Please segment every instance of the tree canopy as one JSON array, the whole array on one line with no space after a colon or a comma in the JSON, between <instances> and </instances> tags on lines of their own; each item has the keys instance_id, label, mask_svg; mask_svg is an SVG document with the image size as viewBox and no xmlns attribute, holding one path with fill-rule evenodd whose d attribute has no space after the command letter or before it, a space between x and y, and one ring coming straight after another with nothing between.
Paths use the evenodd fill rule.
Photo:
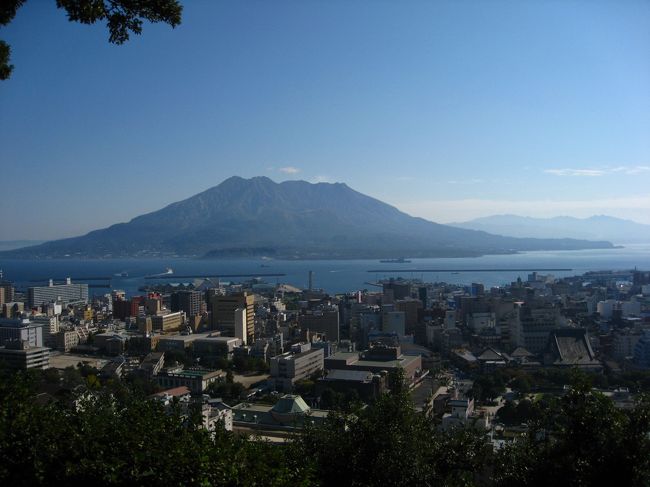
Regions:
<instances>
[{"instance_id":1,"label":"tree canopy","mask_svg":"<svg viewBox=\"0 0 650 487\"><path fill-rule=\"evenodd\" d=\"M97 485L298 485L385 486L389 485L506 487L513 486L584 486L603 485L650 486L650 400L642 395L633 410L617 409L611 400L577 381L566 394L537 409L530 419L528 433L504 448L495 450L485 432L462 428L441 432L435 419L415 411L407 389L396 389L365 408L331 413L323 425L308 425L306 430L281 446L236 435L219 428L213 434L199 427L200 418L181 414L180 408L169 411L118 381L108 382L94 389L88 387L52 402L34 396L40 386L57 378L39 371L13 374L0 371L0 485L75 485L85 483ZM78 375L70 386L82 379Z\"/></svg>"},{"instance_id":2,"label":"tree canopy","mask_svg":"<svg viewBox=\"0 0 650 487\"><path fill-rule=\"evenodd\" d=\"M115 44L122 44L128 40L131 34L141 34L144 20L154 23L161 22L169 24L172 28L178 26L181 22L182 5L176 0L56 0L57 7L66 11L69 20L85 24L93 24L97 22L105 22L109 32L109 42ZM0 26L8 25L14 18L19 8L24 4L26 0L1 0L0 5ZM11 47L4 41L0 39L0 80L7 80L10 76L14 67L10 63Z\"/></svg>"}]
</instances>

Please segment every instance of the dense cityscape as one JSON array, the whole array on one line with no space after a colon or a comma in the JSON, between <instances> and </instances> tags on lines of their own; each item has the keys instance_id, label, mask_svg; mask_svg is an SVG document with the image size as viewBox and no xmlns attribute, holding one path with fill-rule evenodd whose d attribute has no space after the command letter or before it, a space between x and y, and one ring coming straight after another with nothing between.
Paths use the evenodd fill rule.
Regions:
<instances>
[{"instance_id":1,"label":"dense cityscape","mask_svg":"<svg viewBox=\"0 0 650 487\"><path fill-rule=\"evenodd\" d=\"M308 275L310 286L302 290L286 284L269 284L259 278L237 283L198 279L186 284L153 283L140 295L129 296L117 288L106 294L91 294L87 283L49 281L46 285L15 289L9 279L0 283L0 327L2 374L27 374L35 381L28 400L38 404L56 404L70 412L120 386L123 393L154 403L159 418L176 414L187 429L196 427L219 439L224 433L271 445L291 445L307 430L332 427L328 421L350 422L397 393L403 394L412 413L427 419L441 435L468 429L477 443L497 453L522 444L538 431L544 411L586 383L586 393L606 402L613 409L627 415L642 407L644 394L650 392L650 271L630 270L593 272L561 279L535 272L506 286L487 289L478 282L465 286L398 278L373 283L375 288L331 296L313 286L313 272ZM5 417L7 431L17 418ZM477 482L487 473L471 472Z\"/></svg>"},{"instance_id":2,"label":"dense cityscape","mask_svg":"<svg viewBox=\"0 0 650 487\"><path fill-rule=\"evenodd\" d=\"M477 487L650 487L650 1L486 1L148 0L0 0L0 8L0 408L0 486Z\"/></svg>"}]
</instances>

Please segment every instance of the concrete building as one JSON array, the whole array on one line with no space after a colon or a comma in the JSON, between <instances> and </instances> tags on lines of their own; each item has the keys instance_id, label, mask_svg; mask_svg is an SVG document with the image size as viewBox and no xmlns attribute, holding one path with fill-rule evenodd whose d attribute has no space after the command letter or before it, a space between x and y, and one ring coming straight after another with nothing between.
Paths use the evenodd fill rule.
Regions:
<instances>
[{"instance_id":1,"label":"concrete building","mask_svg":"<svg viewBox=\"0 0 650 487\"><path fill-rule=\"evenodd\" d=\"M643 335L638 341L635 346L634 355L634 363L638 366L644 368L650 369L650 331L646 330Z\"/></svg>"},{"instance_id":2,"label":"concrete building","mask_svg":"<svg viewBox=\"0 0 650 487\"><path fill-rule=\"evenodd\" d=\"M164 365L164 352L152 352L147 355L139 366L139 370L141 374L150 379L157 375L162 369Z\"/></svg>"},{"instance_id":3,"label":"concrete building","mask_svg":"<svg viewBox=\"0 0 650 487\"><path fill-rule=\"evenodd\" d=\"M255 333L254 316L254 296L245 292L225 296L219 295L213 295L210 297L211 325L212 329L219 330L225 334L231 336L235 336L236 310L243 308L246 310L246 334L247 342L253 342Z\"/></svg>"},{"instance_id":4,"label":"concrete building","mask_svg":"<svg viewBox=\"0 0 650 487\"><path fill-rule=\"evenodd\" d=\"M375 373L380 373L383 371L392 372L403 371L405 380L410 383L414 382L422 371L422 359L420 355L406 355L402 354L400 346L393 346L377 345L364 352L338 352L327 358L324 365L326 370L354 370L369 371Z\"/></svg>"},{"instance_id":5,"label":"concrete building","mask_svg":"<svg viewBox=\"0 0 650 487\"><path fill-rule=\"evenodd\" d=\"M151 315L151 321L152 329L155 331L168 332L175 331L179 331L185 322L185 312L173 312L167 314Z\"/></svg>"},{"instance_id":6,"label":"concrete building","mask_svg":"<svg viewBox=\"0 0 650 487\"><path fill-rule=\"evenodd\" d=\"M614 358L621 360L629 357L633 357L636 345L643 335L640 333L634 333L627 330L625 331L621 331L615 334L612 341L612 354Z\"/></svg>"},{"instance_id":7,"label":"concrete building","mask_svg":"<svg viewBox=\"0 0 650 487\"><path fill-rule=\"evenodd\" d=\"M564 321L561 316L559 309L548 305L536 307L524 305L518 308L518 313L513 331L516 337L516 346L520 346L525 348L532 353L538 353L543 352L546 347L550 334L553 330L564 327Z\"/></svg>"},{"instance_id":8,"label":"concrete building","mask_svg":"<svg viewBox=\"0 0 650 487\"><path fill-rule=\"evenodd\" d=\"M158 339L157 350L162 352L173 351L187 352L191 351L192 343L198 338L210 336L209 332L204 334L174 335L163 336Z\"/></svg>"},{"instance_id":9,"label":"concrete building","mask_svg":"<svg viewBox=\"0 0 650 487\"><path fill-rule=\"evenodd\" d=\"M382 314L382 331L388 333L393 332L400 336L404 336L406 333L406 316L405 312L401 311L384 311Z\"/></svg>"},{"instance_id":10,"label":"concrete building","mask_svg":"<svg viewBox=\"0 0 650 487\"><path fill-rule=\"evenodd\" d=\"M451 413L444 414L442 420L441 429L448 430L458 427L472 427L483 430L488 429L490 423L487 415L483 414L476 414L474 407L474 399L466 398L460 399L452 399L448 402L451 408Z\"/></svg>"},{"instance_id":11,"label":"concrete building","mask_svg":"<svg viewBox=\"0 0 650 487\"><path fill-rule=\"evenodd\" d=\"M402 300L411 296L411 283L408 281L404 281L400 279L392 279L392 278L388 281L384 281L382 284L384 298L385 297L389 298L387 302L393 302L397 300Z\"/></svg>"},{"instance_id":12,"label":"concrete building","mask_svg":"<svg viewBox=\"0 0 650 487\"><path fill-rule=\"evenodd\" d=\"M404 312L405 316L405 323L407 332L411 332L414 327L418 324L419 320L419 314L422 307L422 302L418 299L400 299L395 302L395 310L398 311Z\"/></svg>"},{"instance_id":13,"label":"concrete building","mask_svg":"<svg viewBox=\"0 0 650 487\"><path fill-rule=\"evenodd\" d=\"M43 325L38 323L32 323L29 319L23 318L16 318L14 319L0 319L0 345L4 345L7 341L26 341L32 347L44 347L43 332Z\"/></svg>"},{"instance_id":14,"label":"concrete building","mask_svg":"<svg viewBox=\"0 0 650 487\"><path fill-rule=\"evenodd\" d=\"M475 312L477 313L471 313L467 315L467 323L469 328L475 333L480 333L486 330L494 330L496 326L496 318L495 313L486 312L482 313Z\"/></svg>"},{"instance_id":15,"label":"concrete building","mask_svg":"<svg viewBox=\"0 0 650 487\"><path fill-rule=\"evenodd\" d=\"M7 302L2 305L2 311L3 317L9 319L17 317L23 313L25 308L23 302Z\"/></svg>"},{"instance_id":16,"label":"concrete building","mask_svg":"<svg viewBox=\"0 0 650 487\"><path fill-rule=\"evenodd\" d=\"M32 323L42 325L43 341L45 345L51 348L55 348L56 339L56 335L59 331L59 321L57 317L58 316L37 315L29 318Z\"/></svg>"},{"instance_id":17,"label":"concrete building","mask_svg":"<svg viewBox=\"0 0 650 487\"><path fill-rule=\"evenodd\" d=\"M73 284L68 277L65 284L55 284L51 279L48 286L36 286L28 288L28 303L30 307L37 307L52 302L59 302L64 305L75 303L88 303L88 284Z\"/></svg>"},{"instance_id":18,"label":"concrete building","mask_svg":"<svg viewBox=\"0 0 650 487\"><path fill-rule=\"evenodd\" d=\"M0 294L2 295L2 299L0 301L0 306L6 303L14 301L14 289L12 283L5 281L0 281Z\"/></svg>"},{"instance_id":19,"label":"concrete building","mask_svg":"<svg viewBox=\"0 0 650 487\"><path fill-rule=\"evenodd\" d=\"M172 372L168 371L161 371L156 377L156 381L161 387L168 388L173 388L185 386L190 390L192 394L203 394L210 384L223 380L226 374L222 371L212 371L197 369L188 369L186 370L176 371Z\"/></svg>"},{"instance_id":20,"label":"concrete building","mask_svg":"<svg viewBox=\"0 0 650 487\"><path fill-rule=\"evenodd\" d=\"M334 305L324 306L304 313L298 316L298 323L301 329L308 329L313 332L324 333L328 341L339 342L340 324L338 307Z\"/></svg>"},{"instance_id":21,"label":"concrete building","mask_svg":"<svg viewBox=\"0 0 650 487\"><path fill-rule=\"evenodd\" d=\"M171 311L175 312L182 311L189 317L197 316L201 314L201 310L203 301L203 293L199 291L189 290L185 290L181 291L178 291L171 294Z\"/></svg>"},{"instance_id":22,"label":"concrete building","mask_svg":"<svg viewBox=\"0 0 650 487\"><path fill-rule=\"evenodd\" d=\"M247 339L248 334L247 331L247 309L242 307L235 310L235 322L234 326L235 330L234 336L239 339L240 339L243 345L246 345L248 340Z\"/></svg>"},{"instance_id":23,"label":"concrete building","mask_svg":"<svg viewBox=\"0 0 650 487\"><path fill-rule=\"evenodd\" d=\"M211 336L197 339L192 342L192 352L195 357L220 357L228 359L232 358L234 348L242 345L242 340L236 337L216 336Z\"/></svg>"},{"instance_id":24,"label":"concrete building","mask_svg":"<svg viewBox=\"0 0 650 487\"><path fill-rule=\"evenodd\" d=\"M292 350L281 355L271 358L270 365L271 378L269 379L269 383L273 389L285 392L290 392L297 381L307 378L314 374L323 370L324 358L324 353L322 349L312 349L310 344L299 344L299 346L293 346Z\"/></svg>"},{"instance_id":25,"label":"concrete building","mask_svg":"<svg viewBox=\"0 0 650 487\"><path fill-rule=\"evenodd\" d=\"M368 402L372 402L377 399L386 391L387 383L387 374L378 374L364 370L345 370L335 369L328 372L325 377L318 379L315 391L316 395L320 396L325 389L331 389L342 394L346 394L352 391L356 392L361 400Z\"/></svg>"},{"instance_id":26,"label":"concrete building","mask_svg":"<svg viewBox=\"0 0 650 487\"><path fill-rule=\"evenodd\" d=\"M74 330L63 330L55 335L55 347L56 349L64 352L68 352L75 347L80 344L80 338L78 333Z\"/></svg>"},{"instance_id":27,"label":"concrete building","mask_svg":"<svg viewBox=\"0 0 650 487\"><path fill-rule=\"evenodd\" d=\"M49 362L50 348L35 346L30 346L27 341L15 340L6 342L4 347L0 347L0 362L13 369L25 370L33 368L44 369L49 368Z\"/></svg>"}]
</instances>

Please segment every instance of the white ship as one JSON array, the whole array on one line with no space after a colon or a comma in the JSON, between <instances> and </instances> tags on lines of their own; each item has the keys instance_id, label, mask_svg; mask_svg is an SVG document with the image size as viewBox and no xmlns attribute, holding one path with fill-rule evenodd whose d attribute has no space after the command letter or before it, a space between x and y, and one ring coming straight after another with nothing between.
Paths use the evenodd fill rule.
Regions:
<instances>
[{"instance_id":1,"label":"white ship","mask_svg":"<svg viewBox=\"0 0 650 487\"><path fill-rule=\"evenodd\" d=\"M167 267L165 271L165 272L160 273L151 275L145 276L145 278L150 278L161 277L171 275L175 274L174 273L173 269L169 267Z\"/></svg>"}]
</instances>

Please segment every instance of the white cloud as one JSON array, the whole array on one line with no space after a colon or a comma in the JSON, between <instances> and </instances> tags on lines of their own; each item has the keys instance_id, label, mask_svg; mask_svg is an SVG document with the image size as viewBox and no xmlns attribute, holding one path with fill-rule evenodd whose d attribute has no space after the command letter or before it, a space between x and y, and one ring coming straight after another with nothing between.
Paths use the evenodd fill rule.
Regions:
<instances>
[{"instance_id":1,"label":"white cloud","mask_svg":"<svg viewBox=\"0 0 650 487\"><path fill-rule=\"evenodd\" d=\"M328 183L333 182L331 178L329 176L325 175L318 175L311 179L312 184L313 183Z\"/></svg>"},{"instance_id":2,"label":"white cloud","mask_svg":"<svg viewBox=\"0 0 650 487\"><path fill-rule=\"evenodd\" d=\"M291 166L285 166L287 167L282 167L277 170L279 171L286 174L296 174L302 171L298 168Z\"/></svg>"},{"instance_id":3,"label":"white cloud","mask_svg":"<svg viewBox=\"0 0 650 487\"><path fill-rule=\"evenodd\" d=\"M583 169L564 168L558 169L546 169L542 172L549 174L560 176L576 176L597 177L609 174L616 174L614 173L629 175L635 175L643 173L650 172L650 166L640 165L635 166L623 166Z\"/></svg>"},{"instance_id":4,"label":"white cloud","mask_svg":"<svg viewBox=\"0 0 650 487\"><path fill-rule=\"evenodd\" d=\"M483 179L473 178L475 179L457 180L451 180L445 182L448 184L470 185L472 184L481 184L485 182Z\"/></svg>"},{"instance_id":5,"label":"white cloud","mask_svg":"<svg viewBox=\"0 0 650 487\"><path fill-rule=\"evenodd\" d=\"M565 168L563 169L548 169L544 170L545 173L554 175L559 176L581 176L596 177L601 176L605 174L605 170L595 169L575 169Z\"/></svg>"},{"instance_id":6,"label":"white cloud","mask_svg":"<svg viewBox=\"0 0 650 487\"><path fill-rule=\"evenodd\" d=\"M553 217L562 215L580 217L587 217L597 214L606 214L612 216L634 220L643 223L650 224L650 194L636 196L607 198L588 200L566 200L552 199L519 201L513 200L477 199L441 200L425 200L397 202L395 206L412 215L439 222L463 221L485 216L500 214L515 214L536 217Z\"/></svg>"},{"instance_id":7,"label":"white cloud","mask_svg":"<svg viewBox=\"0 0 650 487\"><path fill-rule=\"evenodd\" d=\"M620 166L611 169L611 172L618 173L623 173L627 175L634 175L643 173L650 172L650 166Z\"/></svg>"}]
</instances>

